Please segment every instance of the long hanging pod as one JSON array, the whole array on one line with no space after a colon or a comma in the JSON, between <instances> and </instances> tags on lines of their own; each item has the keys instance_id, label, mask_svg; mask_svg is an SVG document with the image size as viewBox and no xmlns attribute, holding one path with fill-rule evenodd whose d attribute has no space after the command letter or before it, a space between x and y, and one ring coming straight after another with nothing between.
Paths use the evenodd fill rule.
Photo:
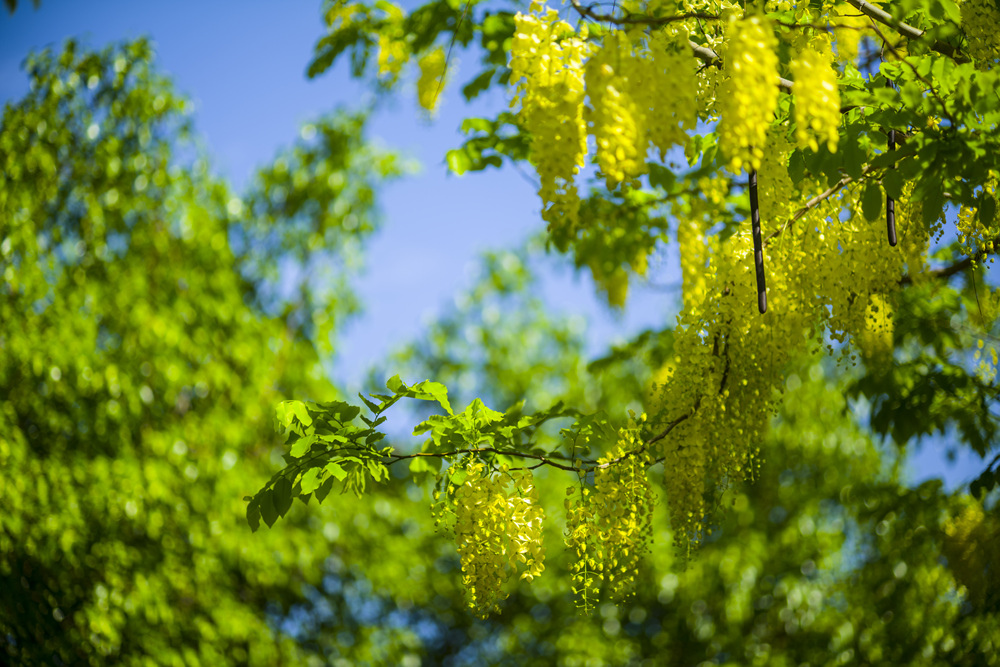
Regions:
<instances>
[{"instance_id":1,"label":"long hanging pod","mask_svg":"<svg viewBox=\"0 0 1000 667\"><path fill-rule=\"evenodd\" d=\"M895 200L886 192L886 211L887 231L888 241L891 247L895 247L897 243L897 235L895 223ZM888 131L888 147L889 151L895 150L896 144L896 132L893 128Z\"/></svg>"},{"instance_id":2,"label":"long hanging pod","mask_svg":"<svg viewBox=\"0 0 1000 667\"><path fill-rule=\"evenodd\" d=\"M762 240L760 222L757 191L757 170L752 170L749 175L749 190L752 231L754 247L754 257L758 302L758 308L761 315L767 311L767 303L763 256Z\"/></svg>"},{"instance_id":3,"label":"long hanging pod","mask_svg":"<svg viewBox=\"0 0 1000 667\"><path fill-rule=\"evenodd\" d=\"M886 192L886 211L887 235L890 246L895 247L897 243L897 235L895 223L895 200ZM888 149L890 152L895 150L896 146L896 132L893 128L888 131ZM889 88L893 88L891 80L886 79L885 85Z\"/></svg>"}]
</instances>

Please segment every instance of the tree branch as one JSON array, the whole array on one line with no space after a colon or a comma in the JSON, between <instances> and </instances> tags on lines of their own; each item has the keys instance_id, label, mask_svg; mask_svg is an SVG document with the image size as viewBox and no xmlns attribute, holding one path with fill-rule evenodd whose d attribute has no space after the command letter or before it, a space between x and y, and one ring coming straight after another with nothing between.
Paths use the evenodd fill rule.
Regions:
<instances>
[{"instance_id":1,"label":"tree branch","mask_svg":"<svg viewBox=\"0 0 1000 667\"><path fill-rule=\"evenodd\" d=\"M404 455L391 454L386 457L386 465L391 465L399 461L418 458L445 458L458 455L482 453L490 453L540 461L539 465L548 465L565 471L576 472L578 468L560 463L552 459L557 458L566 458L558 455L545 456L523 452L497 449L492 447L472 448L442 452L421 452ZM593 465L595 461L575 459L586 465Z\"/></svg>"},{"instance_id":2,"label":"tree branch","mask_svg":"<svg viewBox=\"0 0 1000 667\"><path fill-rule=\"evenodd\" d=\"M822 193L807 201L805 205L796 211L781 227L770 234L764 240L764 246L768 245L771 240L777 237L812 209L838 192L844 187L855 180L852 177L845 175L841 180ZM862 178L872 171L871 166L866 166L862 173Z\"/></svg>"},{"instance_id":3,"label":"tree branch","mask_svg":"<svg viewBox=\"0 0 1000 667\"><path fill-rule=\"evenodd\" d=\"M946 266L926 272L930 277L947 279L972 267L974 263L987 257L989 253L985 250L980 251ZM911 275L907 274L900 279L900 284L905 285L913 283L914 279ZM1000 236L991 241L994 247L1000 246Z\"/></svg>"},{"instance_id":4,"label":"tree branch","mask_svg":"<svg viewBox=\"0 0 1000 667\"><path fill-rule=\"evenodd\" d=\"M871 18L893 29L905 37L912 40L922 40L926 32L900 21L895 20L891 15L880 8L862 0L846 0L850 5ZM947 43L936 40L929 46L932 50L953 58L959 63L968 61L958 55L955 48Z\"/></svg>"}]
</instances>

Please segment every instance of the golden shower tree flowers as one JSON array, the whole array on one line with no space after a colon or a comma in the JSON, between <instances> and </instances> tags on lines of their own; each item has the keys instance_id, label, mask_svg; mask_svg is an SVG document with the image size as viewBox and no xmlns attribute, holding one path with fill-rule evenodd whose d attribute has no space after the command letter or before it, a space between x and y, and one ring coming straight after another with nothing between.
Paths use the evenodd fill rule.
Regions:
<instances>
[{"instance_id":1,"label":"golden shower tree flowers","mask_svg":"<svg viewBox=\"0 0 1000 667\"><path fill-rule=\"evenodd\" d=\"M445 82L448 64L444 48L438 47L427 53L419 59L418 63L420 74L417 84L418 101L420 106L427 112L432 114L436 111Z\"/></svg>"},{"instance_id":2,"label":"golden shower tree flowers","mask_svg":"<svg viewBox=\"0 0 1000 667\"><path fill-rule=\"evenodd\" d=\"M720 118L719 129L719 146L730 170L737 171L741 169L752 170L759 168L763 155L767 130L772 121L779 97L776 47L777 42L768 20L759 16L751 16L738 21L730 29L731 37L724 50L723 57L724 66L729 78L725 82L718 103Z\"/></svg>"},{"instance_id":3,"label":"golden shower tree flowers","mask_svg":"<svg viewBox=\"0 0 1000 667\"><path fill-rule=\"evenodd\" d=\"M525 130L530 133L530 159L538 174L540 182L538 193L542 201L542 217L548 224L550 232L566 236L578 225L580 197L575 184L575 176L584 165L587 151L587 129L584 117L584 98L585 90L583 64L590 50L585 24L578 34L569 23L560 20L557 11L534 1L529 14L520 13L515 16L515 32L511 42L510 65L510 81L516 90L511 106L518 109L518 117Z\"/></svg>"},{"instance_id":4,"label":"golden shower tree flowers","mask_svg":"<svg viewBox=\"0 0 1000 667\"><path fill-rule=\"evenodd\" d=\"M613 190L620 184L633 187L638 185L638 177L645 171L646 135L646 109L639 105L633 92L640 88L639 81L640 70L633 53L633 47L626 33L621 30L606 36L605 45L591 57L585 69L586 87L590 103L588 117L591 131L596 141L596 160L609 190Z\"/></svg>"},{"instance_id":5,"label":"golden shower tree flowers","mask_svg":"<svg viewBox=\"0 0 1000 667\"><path fill-rule=\"evenodd\" d=\"M472 462L463 468L458 466L454 472L465 473L465 480L453 491L451 502L455 517L454 536L461 560L462 578L468 594L469 605L481 618L499 609L499 604L509 595L503 588L510 575L517 572L520 562L524 570L519 577L530 581L543 572L545 550L542 544L542 529L545 513L538 501L538 497L530 471L519 471L512 476L504 465L495 473L488 472L482 462ZM506 488L512 481L513 489Z\"/></svg>"},{"instance_id":6,"label":"golden shower tree flowers","mask_svg":"<svg viewBox=\"0 0 1000 667\"><path fill-rule=\"evenodd\" d=\"M661 161L665 158L666 152L674 146L687 144L688 133L696 128L698 116L698 78L696 74L696 60L691 53L686 30L667 28L654 31L647 36L648 52L641 58L636 58L637 80L633 88L633 94L648 116L655 117L657 122L646 124L646 131L651 145L659 154Z\"/></svg>"},{"instance_id":7,"label":"golden shower tree flowers","mask_svg":"<svg viewBox=\"0 0 1000 667\"><path fill-rule=\"evenodd\" d=\"M833 66L833 56L829 38L825 35L819 35L809 40L801 40L790 64L790 69L794 80L803 83L794 87L795 105L796 139L800 148L808 148L816 152L824 142L831 152L836 152L839 137L838 128L841 122L840 99L837 84L837 73Z\"/></svg>"},{"instance_id":8,"label":"golden shower tree flowers","mask_svg":"<svg viewBox=\"0 0 1000 667\"><path fill-rule=\"evenodd\" d=\"M378 6L385 14L383 31L378 35L377 75L378 81L388 87L395 85L403 68L410 61L411 54L403 25L405 14L400 7L390 2L383 2Z\"/></svg>"}]
</instances>

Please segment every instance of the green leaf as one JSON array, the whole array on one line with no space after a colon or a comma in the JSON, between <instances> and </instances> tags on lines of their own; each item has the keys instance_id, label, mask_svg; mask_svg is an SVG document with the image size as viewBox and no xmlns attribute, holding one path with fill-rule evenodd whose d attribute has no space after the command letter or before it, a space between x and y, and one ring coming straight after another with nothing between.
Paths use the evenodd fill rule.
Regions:
<instances>
[{"instance_id":1,"label":"green leaf","mask_svg":"<svg viewBox=\"0 0 1000 667\"><path fill-rule=\"evenodd\" d=\"M289 453L293 457L298 458L304 455L316 441L316 433L311 433L311 434L301 437L293 443Z\"/></svg>"},{"instance_id":2,"label":"green leaf","mask_svg":"<svg viewBox=\"0 0 1000 667\"><path fill-rule=\"evenodd\" d=\"M949 21L950 21L957 25L961 24L961 14L957 3L950 0L937 0L943 9Z\"/></svg>"},{"instance_id":3,"label":"green leaf","mask_svg":"<svg viewBox=\"0 0 1000 667\"><path fill-rule=\"evenodd\" d=\"M462 88L462 93L466 100L472 100L484 91L488 89L496 72L496 68L488 68L482 72Z\"/></svg>"},{"instance_id":4,"label":"green leaf","mask_svg":"<svg viewBox=\"0 0 1000 667\"><path fill-rule=\"evenodd\" d=\"M272 494L272 489L265 489L258 495L259 501L260 514L268 527L272 527L279 516L274 504Z\"/></svg>"},{"instance_id":5,"label":"green leaf","mask_svg":"<svg viewBox=\"0 0 1000 667\"><path fill-rule=\"evenodd\" d=\"M930 225L941 216L945 200L943 191L939 183L934 183L929 185L922 200L922 215L923 221L926 225Z\"/></svg>"},{"instance_id":6,"label":"green leaf","mask_svg":"<svg viewBox=\"0 0 1000 667\"><path fill-rule=\"evenodd\" d=\"M444 410L449 414L453 414L448 397L448 392L446 386L440 383L426 380L413 386L412 389L414 397L426 400L433 400L439 403Z\"/></svg>"},{"instance_id":7,"label":"green leaf","mask_svg":"<svg viewBox=\"0 0 1000 667\"><path fill-rule=\"evenodd\" d=\"M251 499L248 505L246 515L248 523L253 533L259 529L261 513L258 499Z\"/></svg>"},{"instance_id":8,"label":"green leaf","mask_svg":"<svg viewBox=\"0 0 1000 667\"><path fill-rule=\"evenodd\" d=\"M869 181L864 191L862 201L862 211L865 219L871 222L876 221L881 216L883 195L882 190L878 183L874 181Z\"/></svg>"},{"instance_id":9,"label":"green leaf","mask_svg":"<svg viewBox=\"0 0 1000 667\"><path fill-rule=\"evenodd\" d=\"M649 181L651 186L656 187L660 187L669 192L676 182L677 178L675 173L671 170L654 162L648 164Z\"/></svg>"},{"instance_id":10,"label":"green leaf","mask_svg":"<svg viewBox=\"0 0 1000 667\"><path fill-rule=\"evenodd\" d=\"M470 404L463 413L475 417L474 421L479 427L487 426L501 419L504 414L487 407L479 398L475 398Z\"/></svg>"},{"instance_id":11,"label":"green leaf","mask_svg":"<svg viewBox=\"0 0 1000 667\"><path fill-rule=\"evenodd\" d=\"M363 395L359 393L358 395L364 403L372 413L378 413L382 407L367 398Z\"/></svg>"},{"instance_id":12,"label":"green leaf","mask_svg":"<svg viewBox=\"0 0 1000 667\"><path fill-rule=\"evenodd\" d=\"M320 486L320 478L321 468L317 467L313 467L306 471L301 477L299 483L302 495L311 493Z\"/></svg>"},{"instance_id":13,"label":"green leaf","mask_svg":"<svg viewBox=\"0 0 1000 667\"><path fill-rule=\"evenodd\" d=\"M385 466L378 462L373 460L367 460L367 467L374 481L381 482L383 477L388 478L388 471Z\"/></svg>"},{"instance_id":14,"label":"green leaf","mask_svg":"<svg viewBox=\"0 0 1000 667\"><path fill-rule=\"evenodd\" d=\"M788 168L789 177L796 186L801 182L805 174L806 165L802 151L796 148L789 157Z\"/></svg>"},{"instance_id":15,"label":"green leaf","mask_svg":"<svg viewBox=\"0 0 1000 667\"><path fill-rule=\"evenodd\" d=\"M386 385L389 390L395 394L399 393L406 388L398 375L394 375L393 377L388 380Z\"/></svg>"},{"instance_id":16,"label":"green leaf","mask_svg":"<svg viewBox=\"0 0 1000 667\"><path fill-rule=\"evenodd\" d=\"M923 99L923 87L911 81L904 84L899 91L905 105L913 109L919 109Z\"/></svg>"},{"instance_id":17,"label":"green leaf","mask_svg":"<svg viewBox=\"0 0 1000 667\"><path fill-rule=\"evenodd\" d=\"M315 492L314 496L319 503L322 503L332 490L334 481L333 477L327 477Z\"/></svg>"},{"instance_id":18,"label":"green leaf","mask_svg":"<svg viewBox=\"0 0 1000 667\"><path fill-rule=\"evenodd\" d=\"M451 483L457 487L462 485L468 476L467 470L458 466L450 468L450 475Z\"/></svg>"},{"instance_id":19,"label":"green leaf","mask_svg":"<svg viewBox=\"0 0 1000 667\"><path fill-rule=\"evenodd\" d=\"M459 176L467 172L472 167L472 161L466 151L462 149L452 149L447 152L446 157L447 164L451 172Z\"/></svg>"},{"instance_id":20,"label":"green leaf","mask_svg":"<svg viewBox=\"0 0 1000 667\"><path fill-rule=\"evenodd\" d=\"M337 422L343 424L347 424L360 414L361 408L343 401L332 401L318 404L318 410L314 410L314 413L321 411L325 412Z\"/></svg>"},{"instance_id":21,"label":"green leaf","mask_svg":"<svg viewBox=\"0 0 1000 667\"><path fill-rule=\"evenodd\" d=\"M902 197L905 180L901 173L894 169L890 169L884 175L882 181L883 186L887 195L897 200Z\"/></svg>"},{"instance_id":22,"label":"green leaf","mask_svg":"<svg viewBox=\"0 0 1000 667\"><path fill-rule=\"evenodd\" d=\"M274 508L278 515L283 516L286 514L292 503L292 485L287 477L279 477L275 482L272 488L273 495L272 499Z\"/></svg>"},{"instance_id":23,"label":"green leaf","mask_svg":"<svg viewBox=\"0 0 1000 667\"><path fill-rule=\"evenodd\" d=\"M997 204L995 197L987 192L983 192L980 198L978 210L978 215L980 223L985 226L990 226L993 222L996 214Z\"/></svg>"},{"instance_id":24,"label":"green leaf","mask_svg":"<svg viewBox=\"0 0 1000 667\"><path fill-rule=\"evenodd\" d=\"M293 426L292 418L295 417L305 426L309 426L313 423L304 402L292 400L280 402L276 409L277 418L284 426L289 427Z\"/></svg>"},{"instance_id":25,"label":"green leaf","mask_svg":"<svg viewBox=\"0 0 1000 667\"><path fill-rule=\"evenodd\" d=\"M338 481L342 481L346 478L347 474L343 467L336 462L330 462L326 464L325 469L331 476L335 477Z\"/></svg>"},{"instance_id":26,"label":"green leaf","mask_svg":"<svg viewBox=\"0 0 1000 667\"><path fill-rule=\"evenodd\" d=\"M869 159L864 145L867 145L867 137L861 133L863 128L860 124L853 124L847 127L841 150L842 160L841 164L848 175L855 179L860 179L864 171L864 165ZM839 172L835 170L831 171L830 166L823 170L828 174L831 184L839 180L840 176ZM835 158L831 157L829 162L834 162ZM821 152L828 149L821 148Z\"/></svg>"}]
</instances>

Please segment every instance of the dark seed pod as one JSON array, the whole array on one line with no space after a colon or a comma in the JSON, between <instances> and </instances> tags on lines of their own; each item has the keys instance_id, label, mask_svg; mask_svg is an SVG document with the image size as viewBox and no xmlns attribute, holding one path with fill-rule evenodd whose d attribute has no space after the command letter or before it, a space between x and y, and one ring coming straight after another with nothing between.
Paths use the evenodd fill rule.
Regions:
<instances>
[{"instance_id":1,"label":"dark seed pod","mask_svg":"<svg viewBox=\"0 0 1000 667\"><path fill-rule=\"evenodd\" d=\"M897 235L895 223L895 201L890 195L886 194L887 235L890 246L896 246L897 242ZM888 147L890 151L894 150L896 146L895 136L897 131L890 129L888 133Z\"/></svg>"},{"instance_id":2,"label":"dark seed pod","mask_svg":"<svg viewBox=\"0 0 1000 667\"><path fill-rule=\"evenodd\" d=\"M764 314L767 308L767 303L762 244L757 188L757 170L752 170L749 175L749 189L752 231L754 247L754 257L759 313Z\"/></svg>"}]
</instances>

